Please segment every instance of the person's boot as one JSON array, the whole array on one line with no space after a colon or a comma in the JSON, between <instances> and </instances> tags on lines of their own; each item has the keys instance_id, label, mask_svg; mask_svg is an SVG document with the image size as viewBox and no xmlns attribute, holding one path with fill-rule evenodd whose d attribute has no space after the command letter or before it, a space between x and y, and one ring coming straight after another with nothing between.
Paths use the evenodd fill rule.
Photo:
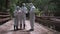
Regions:
<instances>
[{"instance_id":1,"label":"person's boot","mask_svg":"<svg viewBox=\"0 0 60 34\"><path fill-rule=\"evenodd\" d=\"M15 32L15 27L16 27L14 24L14 30Z\"/></svg>"},{"instance_id":2,"label":"person's boot","mask_svg":"<svg viewBox=\"0 0 60 34\"><path fill-rule=\"evenodd\" d=\"M30 29L29 31L34 31L34 29Z\"/></svg>"},{"instance_id":3,"label":"person's boot","mask_svg":"<svg viewBox=\"0 0 60 34\"><path fill-rule=\"evenodd\" d=\"M23 29L25 29L25 24L23 24Z\"/></svg>"},{"instance_id":4,"label":"person's boot","mask_svg":"<svg viewBox=\"0 0 60 34\"><path fill-rule=\"evenodd\" d=\"M18 26L16 26L16 30L18 30Z\"/></svg>"},{"instance_id":5,"label":"person's boot","mask_svg":"<svg viewBox=\"0 0 60 34\"><path fill-rule=\"evenodd\" d=\"M22 24L20 24L20 30L22 30Z\"/></svg>"},{"instance_id":6,"label":"person's boot","mask_svg":"<svg viewBox=\"0 0 60 34\"><path fill-rule=\"evenodd\" d=\"M16 25L14 25L14 31L18 30L17 29Z\"/></svg>"}]
</instances>

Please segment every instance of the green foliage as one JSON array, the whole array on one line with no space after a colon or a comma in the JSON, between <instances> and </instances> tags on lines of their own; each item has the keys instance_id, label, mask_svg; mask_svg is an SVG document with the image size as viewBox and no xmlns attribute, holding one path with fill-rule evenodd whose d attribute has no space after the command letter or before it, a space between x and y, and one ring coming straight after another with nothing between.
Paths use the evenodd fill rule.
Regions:
<instances>
[{"instance_id":1,"label":"green foliage","mask_svg":"<svg viewBox=\"0 0 60 34\"><path fill-rule=\"evenodd\" d=\"M60 16L60 0L10 0L10 4L9 8L11 13L13 13L14 9L15 9L16 5L22 6L22 3L28 3L32 2L35 6L37 8L38 8L36 12L38 14L40 12L45 10L45 9L50 11L51 12L55 12L53 13L57 15L59 13ZM6 8L6 0L0 0L0 10L5 10ZM44 8L47 6L49 8ZM29 9L29 6L26 7Z\"/></svg>"},{"instance_id":2,"label":"green foliage","mask_svg":"<svg viewBox=\"0 0 60 34\"><path fill-rule=\"evenodd\" d=\"M30 0L18 0L17 6L18 4L21 8L22 4L23 3L30 3L32 1Z\"/></svg>"},{"instance_id":3,"label":"green foliage","mask_svg":"<svg viewBox=\"0 0 60 34\"><path fill-rule=\"evenodd\" d=\"M37 7L35 8L39 8L39 10L43 10L46 4L47 6L48 4L48 0L32 0L32 3Z\"/></svg>"},{"instance_id":4,"label":"green foliage","mask_svg":"<svg viewBox=\"0 0 60 34\"><path fill-rule=\"evenodd\" d=\"M10 7L10 12L13 17L13 10L14 12L16 5L17 7L17 3L20 1L18 0L11 0Z\"/></svg>"},{"instance_id":5,"label":"green foliage","mask_svg":"<svg viewBox=\"0 0 60 34\"><path fill-rule=\"evenodd\" d=\"M56 8L55 9L55 14L53 15L58 16L60 16L60 0L51 0L50 3L55 3Z\"/></svg>"},{"instance_id":6,"label":"green foliage","mask_svg":"<svg viewBox=\"0 0 60 34\"><path fill-rule=\"evenodd\" d=\"M0 0L0 10L2 11L6 9L5 6L5 1L7 0Z\"/></svg>"},{"instance_id":7,"label":"green foliage","mask_svg":"<svg viewBox=\"0 0 60 34\"><path fill-rule=\"evenodd\" d=\"M36 7L37 8L41 11L45 11L45 9L51 11L49 12L53 12L56 16L56 14L60 15L60 0L32 0L32 2ZM48 9L43 7L46 7L47 5Z\"/></svg>"},{"instance_id":8,"label":"green foliage","mask_svg":"<svg viewBox=\"0 0 60 34\"><path fill-rule=\"evenodd\" d=\"M40 12L37 8L35 12L37 16L38 15L39 15Z\"/></svg>"},{"instance_id":9,"label":"green foliage","mask_svg":"<svg viewBox=\"0 0 60 34\"><path fill-rule=\"evenodd\" d=\"M10 8L10 13L13 17L13 12L15 9L16 5L14 4L12 4Z\"/></svg>"}]
</instances>

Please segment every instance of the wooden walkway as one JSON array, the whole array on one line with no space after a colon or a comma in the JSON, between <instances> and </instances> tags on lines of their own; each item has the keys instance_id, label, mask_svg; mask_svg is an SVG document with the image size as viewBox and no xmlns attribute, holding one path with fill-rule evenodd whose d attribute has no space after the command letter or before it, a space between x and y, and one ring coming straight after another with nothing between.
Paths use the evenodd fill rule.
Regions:
<instances>
[{"instance_id":1,"label":"wooden walkway","mask_svg":"<svg viewBox=\"0 0 60 34\"><path fill-rule=\"evenodd\" d=\"M27 32L27 30L31 29L30 28L30 24L29 20L26 20L26 28L23 30L14 31L13 26L14 24L14 20L11 20L6 23L2 25L0 25L0 34L60 34L60 33L52 30L41 25L42 24L34 23L34 31Z\"/></svg>"}]
</instances>

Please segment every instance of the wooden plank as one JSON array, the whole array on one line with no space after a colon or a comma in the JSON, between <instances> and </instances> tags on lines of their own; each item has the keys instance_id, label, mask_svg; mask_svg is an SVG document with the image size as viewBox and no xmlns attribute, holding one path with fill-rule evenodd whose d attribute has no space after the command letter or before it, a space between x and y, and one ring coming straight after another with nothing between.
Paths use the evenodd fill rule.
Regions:
<instances>
[{"instance_id":1,"label":"wooden plank","mask_svg":"<svg viewBox=\"0 0 60 34\"><path fill-rule=\"evenodd\" d=\"M0 15L8 15L10 13L4 12L0 12Z\"/></svg>"},{"instance_id":2,"label":"wooden plank","mask_svg":"<svg viewBox=\"0 0 60 34\"><path fill-rule=\"evenodd\" d=\"M0 19L0 23L1 23L10 19L9 17L7 18Z\"/></svg>"},{"instance_id":3,"label":"wooden plank","mask_svg":"<svg viewBox=\"0 0 60 34\"><path fill-rule=\"evenodd\" d=\"M9 17L11 15L0 15L0 17Z\"/></svg>"},{"instance_id":4,"label":"wooden plank","mask_svg":"<svg viewBox=\"0 0 60 34\"><path fill-rule=\"evenodd\" d=\"M1 28L0 33L3 34L57 34L55 33L59 34L60 34L60 33L55 31L51 31L51 30L45 27L40 24L36 23L34 23L34 31L27 32L27 30L31 29L30 28L30 24L29 20L26 20L26 24L25 22L26 26L25 30L23 30L13 31L14 27L13 29L14 21L15 20L12 20L0 26L0 30Z\"/></svg>"}]
</instances>

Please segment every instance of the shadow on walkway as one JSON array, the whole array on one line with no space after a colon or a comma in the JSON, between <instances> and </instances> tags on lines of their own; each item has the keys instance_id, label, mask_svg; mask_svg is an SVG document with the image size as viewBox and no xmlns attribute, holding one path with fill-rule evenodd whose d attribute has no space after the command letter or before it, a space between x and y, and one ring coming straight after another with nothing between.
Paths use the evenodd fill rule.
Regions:
<instances>
[{"instance_id":1,"label":"shadow on walkway","mask_svg":"<svg viewBox=\"0 0 60 34\"><path fill-rule=\"evenodd\" d=\"M30 34L30 32L25 30L19 30L15 31L13 30L9 30L7 31L1 31L0 34Z\"/></svg>"}]
</instances>

